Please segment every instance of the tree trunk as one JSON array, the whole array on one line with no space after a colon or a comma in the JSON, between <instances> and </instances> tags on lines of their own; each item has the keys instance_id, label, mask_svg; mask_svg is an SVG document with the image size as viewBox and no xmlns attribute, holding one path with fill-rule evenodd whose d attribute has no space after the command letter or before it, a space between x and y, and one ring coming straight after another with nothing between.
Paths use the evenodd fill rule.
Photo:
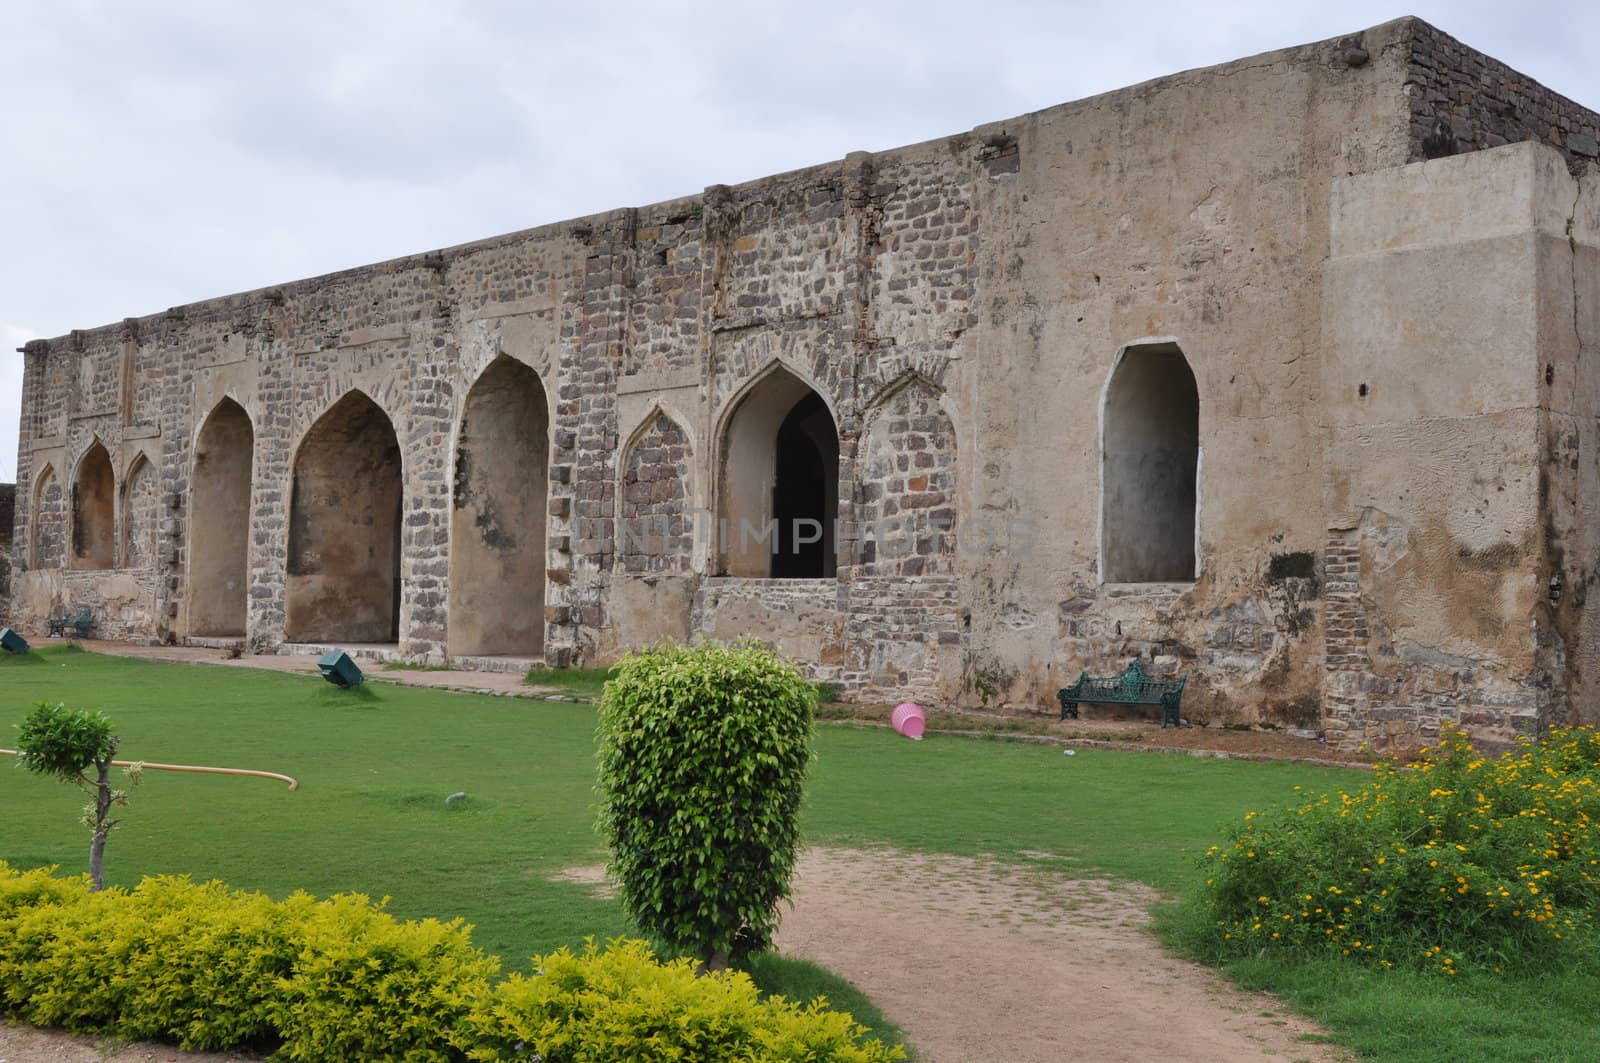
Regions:
<instances>
[{"instance_id":1,"label":"tree trunk","mask_svg":"<svg viewBox=\"0 0 1600 1063\"><path fill-rule=\"evenodd\" d=\"M730 965L729 955L725 952L713 952L710 956L702 960L696 971L697 977L721 971L727 970Z\"/></svg>"},{"instance_id":2,"label":"tree trunk","mask_svg":"<svg viewBox=\"0 0 1600 1063\"><path fill-rule=\"evenodd\" d=\"M109 783L110 757L96 759L97 777L95 789L95 818L90 853L91 891L97 892L103 889L103 857L106 838L109 828L108 823L112 792Z\"/></svg>"}]
</instances>

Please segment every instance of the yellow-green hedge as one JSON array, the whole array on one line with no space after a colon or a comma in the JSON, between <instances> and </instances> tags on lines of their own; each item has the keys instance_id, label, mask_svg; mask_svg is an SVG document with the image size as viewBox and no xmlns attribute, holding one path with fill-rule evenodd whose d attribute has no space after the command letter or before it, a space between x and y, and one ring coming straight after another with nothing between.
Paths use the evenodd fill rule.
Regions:
<instances>
[{"instance_id":1,"label":"yellow-green hedge","mask_svg":"<svg viewBox=\"0 0 1600 1063\"><path fill-rule=\"evenodd\" d=\"M622 1060L797 1060L869 1063L903 1058L902 1051L873 1040L846 1014L761 996L747 977L736 972L696 978L689 960L659 963L642 942L620 941L576 955L564 950L535 959L536 975L500 978L498 961L475 948L462 922L398 922L360 894L317 900L300 892L279 903L261 895L170 877L145 879L136 889L90 893L85 878L56 878L48 870L18 871L0 861L0 1010L34 1024L173 1041L187 1048L276 1050L275 1059L327 1062L370 1059L599 1061Z\"/></svg>"}]
</instances>

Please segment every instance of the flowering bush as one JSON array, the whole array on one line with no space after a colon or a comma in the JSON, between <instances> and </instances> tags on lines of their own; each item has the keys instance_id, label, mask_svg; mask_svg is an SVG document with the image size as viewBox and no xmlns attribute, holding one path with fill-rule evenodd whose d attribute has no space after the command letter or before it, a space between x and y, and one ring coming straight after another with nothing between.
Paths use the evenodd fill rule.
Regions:
<instances>
[{"instance_id":1,"label":"flowering bush","mask_svg":"<svg viewBox=\"0 0 1600 1063\"><path fill-rule=\"evenodd\" d=\"M1522 740L1520 749L1494 759L1475 752L1466 733L1450 729L1412 765L1381 764L1372 781L1355 790L1321 794L1293 807L1246 815L1224 845L1212 847L1200 861L1208 876L1201 900L1208 914L1205 946L1222 956L1282 948L1359 956L1381 965L1430 968L1451 975L1471 964L1495 970L1537 964L1595 948L1600 891L1600 734L1589 728L1558 729L1542 742Z\"/></svg>"}]
</instances>

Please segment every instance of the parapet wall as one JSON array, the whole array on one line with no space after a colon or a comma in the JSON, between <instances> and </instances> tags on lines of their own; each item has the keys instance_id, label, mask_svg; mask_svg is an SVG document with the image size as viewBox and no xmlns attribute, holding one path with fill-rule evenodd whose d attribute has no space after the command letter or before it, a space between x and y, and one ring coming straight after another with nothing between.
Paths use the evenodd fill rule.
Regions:
<instances>
[{"instance_id":1,"label":"parapet wall","mask_svg":"<svg viewBox=\"0 0 1600 1063\"><path fill-rule=\"evenodd\" d=\"M1410 158L1414 161L1530 141L1548 145L1563 153L1572 172L1600 157L1600 115L1422 21L1409 19L1409 57L1406 88L1411 106Z\"/></svg>"}]
</instances>

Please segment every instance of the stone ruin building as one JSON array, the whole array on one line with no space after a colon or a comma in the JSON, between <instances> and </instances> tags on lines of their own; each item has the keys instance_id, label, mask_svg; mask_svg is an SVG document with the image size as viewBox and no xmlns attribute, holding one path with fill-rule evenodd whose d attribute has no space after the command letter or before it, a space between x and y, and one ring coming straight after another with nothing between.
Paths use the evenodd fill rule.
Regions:
<instances>
[{"instance_id":1,"label":"stone ruin building","mask_svg":"<svg viewBox=\"0 0 1600 1063\"><path fill-rule=\"evenodd\" d=\"M292 283L204 301L27 345L13 560L13 616L36 629L50 612L91 605L106 636L307 653L332 645L410 660L492 667L604 662L651 640L758 635L852 697L1044 710L1078 672L1112 673L1137 656L1153 671L1188 675L1185 714L1196 720L1321 727L1333 743L1413 743L1456 719L1493 742L1555 722L1600 720L1600 593L1593 604L1600 519L1600 117L1414 18L1349 36L1177 75L936 140Z\"/></svg>"}]
</instances>

